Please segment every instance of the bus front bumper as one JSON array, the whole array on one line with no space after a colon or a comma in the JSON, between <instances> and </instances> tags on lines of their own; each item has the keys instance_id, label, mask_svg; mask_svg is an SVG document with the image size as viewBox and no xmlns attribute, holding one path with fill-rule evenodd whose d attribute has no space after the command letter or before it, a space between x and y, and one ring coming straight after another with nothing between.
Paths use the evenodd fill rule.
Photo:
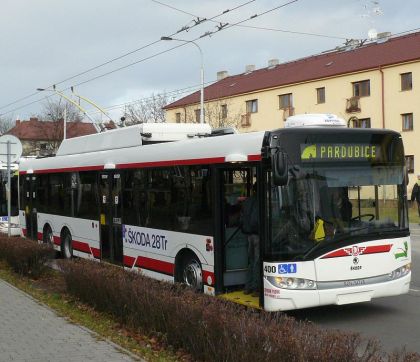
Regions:
<instances>
[{"instance_id":1,"label":"bus front bumper","mask_svg":"<svg viewBox=\"0 0 420 362\"><path fill-rule=\"evenodd\" d=\"M339 305L364 302L369 301L374 298L399 295L408 293L411 277L411 272L406 275L398 279L375 284L353 286L342 288L321 289L309 290L295 290L279 288L275 287L264 278L264 309L267 311L283 311L329 305Z\"/></svg>"}]
</instances>

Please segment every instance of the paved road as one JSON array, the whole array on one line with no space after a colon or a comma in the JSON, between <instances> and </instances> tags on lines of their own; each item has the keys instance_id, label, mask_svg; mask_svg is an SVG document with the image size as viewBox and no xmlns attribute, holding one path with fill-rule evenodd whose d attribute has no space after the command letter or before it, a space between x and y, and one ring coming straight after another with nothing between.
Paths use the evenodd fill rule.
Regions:
<instances>
[{"instance_id":1,"label":"paved road","mask_svg":"<svg viewBox=\"0 0 420 362\"><path fill-rule=\"evenodd\" d=\"M405 345L409 351L420 352L420 225L410 225L412 245L412 280L409 294L400 296L375 299L368 303L363 303L340 306L332 306L296 311L288 313L299 319L309 320L322 327L359 332L364 336L378 338L385 351L391 352L395 349Z\"/></svg>"},{"instance_id":2,"label":"paved road","mask_svg":"<svg viewBox=\"0 0 420 362\"><path fill-rule=\"evenodd\" d=\"M72 361L76 362L81 361L97 362L110 361L114 362L133 361L135 360L123 352L120 348L111 343L101 340L92 332L79 326L70 323L63 318L57 316L53 311L34 300L29 296L0 279L0 362L15 361L23 362L27 361L36 362L44 362L53 361L57 362Z\"/></svg>"}]
</instances>

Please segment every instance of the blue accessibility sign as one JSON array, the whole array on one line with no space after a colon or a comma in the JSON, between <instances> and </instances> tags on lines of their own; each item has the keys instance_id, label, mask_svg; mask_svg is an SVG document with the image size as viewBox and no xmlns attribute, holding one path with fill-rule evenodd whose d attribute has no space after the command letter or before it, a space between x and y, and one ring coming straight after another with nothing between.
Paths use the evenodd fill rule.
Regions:
<instances>
[{"instance_id":1,"label":"blue accessibility sign","mask_svg":"<svg viewBox=\"0 0 420 362\"><path fill-rule=\"evenodd\" d=\"M279 264L278 267L278 273L281 274L292 274L297 272L297 267L296 263L292 263L290 264Z\"/></svg>"}]
</instances>

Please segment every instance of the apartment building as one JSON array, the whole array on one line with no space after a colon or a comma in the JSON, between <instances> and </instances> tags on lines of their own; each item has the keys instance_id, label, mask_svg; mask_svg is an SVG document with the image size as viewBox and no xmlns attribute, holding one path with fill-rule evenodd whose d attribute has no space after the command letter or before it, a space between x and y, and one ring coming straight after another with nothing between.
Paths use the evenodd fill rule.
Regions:
<instances>
[{"instance_id":1,"label":"apartment building","mask_svg":"<svg viewBox=\"0 0 420 362\"><path fill-rule=\"evenodd\" d=\"M246 66L244 73L230 76L226 71L218 72L218 80L204 89L205 107L205 120L213 126L235 126L242 132L281 128L289 115L304 113L333 113L345 119L350 127L388 128L401 132L405 144L406 164L410 176L409 193L416 179L415 175L420 172L420 31L402 36L392 37L390 33L379 34L376 41L361 45L352 43L332 51L280 64L277 59L270 60L266 68L257 69L253 66ZM165 106L167 122L198 122L200 110L200 92L196 92Z\"/></svg>"}]
</instances>

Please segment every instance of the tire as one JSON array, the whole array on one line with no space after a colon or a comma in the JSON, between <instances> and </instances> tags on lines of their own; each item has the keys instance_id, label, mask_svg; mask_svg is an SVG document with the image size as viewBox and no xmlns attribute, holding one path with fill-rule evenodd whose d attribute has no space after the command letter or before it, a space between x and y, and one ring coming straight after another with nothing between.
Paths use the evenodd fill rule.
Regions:
<instances>
[{"instance_id":1,"label":"tire","mask_svg":"<svg viewBox=\"0 0 420 362\"><path fill-rule=\"evenodd\" d=\"M54 246L54 240L53 233L50 226L48 225L44 228L43 237L43 242L44 244L48 244L52 246Z\"/></svg>"},{"instance_id":2,"label":"tire","mask_svg":"<svg viewBox=\"0 0 420 362\"><path fill-rule=\"evenodd\" d=\"M190 257L183 263L182 274L182 283L196 291L203 291L203 284L202 269L201 264L196 257Z\"/></svg>"},{"instance_id":3,"label":"tire","mask_svg":"<svg viewBox=\"0 0 420 362\"><path fill-rule=\"evenodd\" d=\"M63 235L62 239L61 248L61 252L62 256L66 259L70 259L73 257L72 242L72 238L70 233L69 232L65 232Z\"/></svg>"}]
</instances>

